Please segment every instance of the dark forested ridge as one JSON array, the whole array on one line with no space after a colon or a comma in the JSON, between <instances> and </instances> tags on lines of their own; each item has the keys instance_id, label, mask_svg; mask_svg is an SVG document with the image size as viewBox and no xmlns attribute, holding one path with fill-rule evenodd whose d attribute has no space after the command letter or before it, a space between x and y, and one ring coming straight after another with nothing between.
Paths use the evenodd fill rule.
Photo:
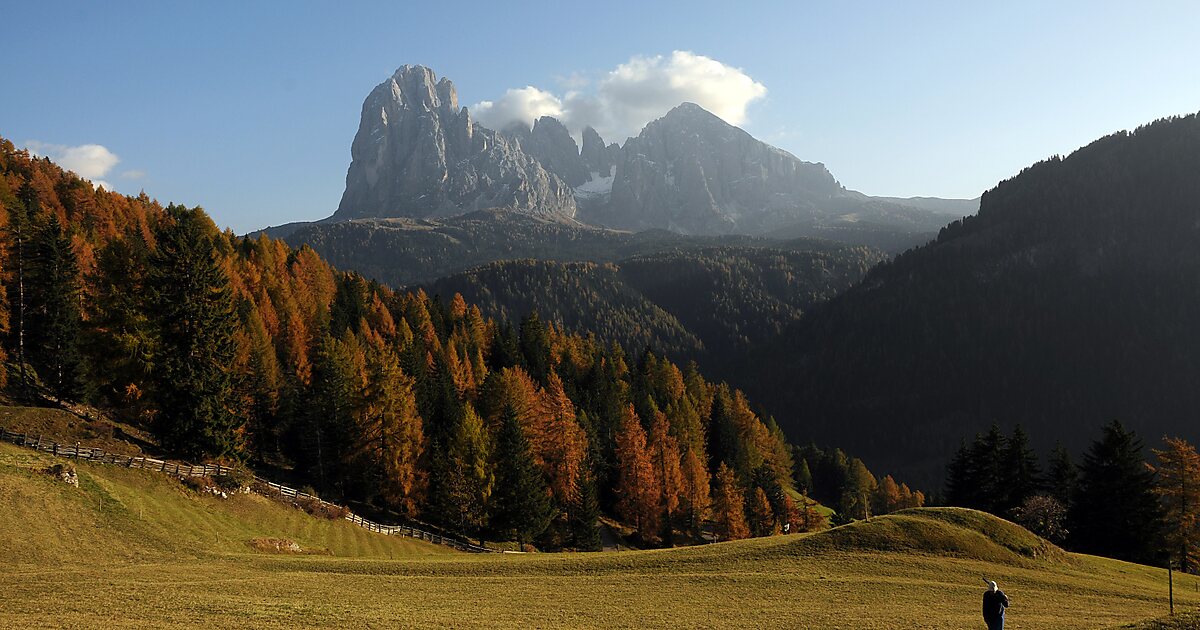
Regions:
<instances>
[{"instance_id":1,"label":"dark forested ridge","mask_svg":"<svg viewBox=\"0 0 1200 630\"><path fill-rule=\"evenodd\" d=\"M649 230L635 233L541 219L523 214L498 211L481 211L441 220L373 219L280 226L255 233L283 239L295 247L308 245L337 268L348 269L391 286L407 286L425 283L496 261L531 259L566 262L611 263L639 255L724 247L750 247L827 252L852 248L839 242L840 234L829 234L830 241L780 233L777 239L736 235L712 236L683 235L663 230ZM863 234L847 240L879 241L880 248L895 252L929 240L933 234L908 234L889 241L895 234L884 231L880 241L871 225L845 229Z\"/></svg>"},{"instance_id":2,"label":"dark forested ridge","mask_svg":"<svg viewBox=\"0 0 1200 630\"><path fill-rule=\"evenodd\" d=\"M758 354L760 370L749 380L751 392L777 413L792 436L845 443L868 459L931 483L959 440L993 423L1025 425L1035 445L1044 448L1057 439L1077 451L1098 424L1115 417L1144 435L1176 434L1196 439L1200 402L1200 214L1200 122L1195 115L1165 120L1100 139L1068 156L1040 162L984 194L978 215L948 225L934 242L874 268L862 283L811 313Z\"/></svg>"},{"instance_id":3,"label":"dark forested ridge","mask_svg":"<svg viewBox=\"0 0 1200 630\"><path fill-rule=\"evenodd\" d=\"M632 352L530 317L509 320L488 318L457 294L434 300L422 291L398 292L355 273L337 272L309 247L294 248L264 235L250 239L219 230L202 210L104 191L0 138L0 250L2 254L0 399L39 404L80 403L148 430L165 452L191 458L235 460L311 485L327 496L390 518L422 519L456 532L559 548L593 549L598 545L598 517L605 512L630 526L640 544L663 545L699 541L703 532L733 538L818 526L822 519L801 492L820 493L859 517L922 502L919 493L893 493L889 478L879 485L860 460L830 450L834 470L861 473L810 478L806 461L825 462L823 451L793 449L771 417L758 414L741 391L648 351ZM878 508L867 505L880 487Z\"/></svg>"},{"instance_id":4,"label":"dark forested ridge","mask_svg":"<svg viewBox=\"0 0 1200 630\"><path fill-rule=\"evenodd\" d=\"M875 250L802 241L786 245L802 249L751 247L718 247L672 251L635 256L612 264L572 263L526 260L493 263L422 285L431 296L460 294L492 316L514 320L536 310L544 320L555 322L567 330L594 333L601 341L618 343L629 352L636 353L647 347L681 360L698 360L710 372L735 381L748 349L770 341L810 308L856 283L883 255Z\"/></svg>"}]
</instances>

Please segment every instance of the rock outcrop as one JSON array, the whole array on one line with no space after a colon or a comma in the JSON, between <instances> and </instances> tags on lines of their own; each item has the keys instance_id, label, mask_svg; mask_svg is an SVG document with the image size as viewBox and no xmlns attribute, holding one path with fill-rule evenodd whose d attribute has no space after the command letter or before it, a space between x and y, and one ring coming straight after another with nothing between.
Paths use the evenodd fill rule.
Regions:
<instances>
[{"instance_id":1,"label":"rock outcrop","mask_svg":"<svg viewBox=\"0 0 1200 630\"><path fill-rule=\"evenodd\" d=\"M509 128L506 133L517 140L521 150L537 160L546 170L556 175L573 188L588 181L590 177L587 167L580 156L579 148L565 126L558 119L544 115L533 123L532 131L519 124Z\"/></svg>"},{"instance_id":2,"label":"rock outcrop","mask_svg":"<svg viewBox=\"0 0 1200 630\"><path fill-rule=\"evenodd\" d=\"M441 218L484 209L502 209L555 219L572 219L577 211L570 185L546 169L508 137L474 123L465 107L460 109L453 83L444 78L439 81L430 68L405 65L373 90L363 104L359 129L352 144L352 162L348 172L345 192L332 221L371 217Z\"/></svg>"},{"instance_id":3,"label":"rock outcrop","mask_svg":"<svg viewBox=\"0 0 1200 630\"><path fill-rule=\"evenodd\" d=\"M603 139L592 127L588 126L582 131L582 141L581 158L588 171L597 173L601 176L611 176L612 169L615 165L620 153L620 147L616 143L606 146Z\"/></svg>"}]
</instances>

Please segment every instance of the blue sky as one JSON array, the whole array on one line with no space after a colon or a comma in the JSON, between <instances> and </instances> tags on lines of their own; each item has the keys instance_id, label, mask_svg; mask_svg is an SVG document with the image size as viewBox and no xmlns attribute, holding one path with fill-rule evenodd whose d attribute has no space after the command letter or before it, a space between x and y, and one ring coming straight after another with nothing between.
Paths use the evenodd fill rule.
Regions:
<instances>
[{"instance_id":1,"label":"blue sky","mask_svg":"<svg viewBox=\"0 0 1200 630\"><path fill-rule=\"evenodd\" d=\"M509 88L532 86L563 99L573 89L588 93L620 65L686 50L742 72L766 91L745 103L744 129L807 160L824 162L844 185L873 195L972 197L1038 159L1072 150L1104 134L1165 116L1199 111L1200 2L1038 2L970 3L829 2L725 3L592 2L582 3L423 2L78 2L2 0L0 134L19 144L36 141L46 154L93 143L108 149L95 175L120 191L205 207L219 223L242 233L262 226L329 216L340 199L362 101L370 90L403 63L424 63L455 82L463 105L501 98Z\"/></svg>"}]
</instances>

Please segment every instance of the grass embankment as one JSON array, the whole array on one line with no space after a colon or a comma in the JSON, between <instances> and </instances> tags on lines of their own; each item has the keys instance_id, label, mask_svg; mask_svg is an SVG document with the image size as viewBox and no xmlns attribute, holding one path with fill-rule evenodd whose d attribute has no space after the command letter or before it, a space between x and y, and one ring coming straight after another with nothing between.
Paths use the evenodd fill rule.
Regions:
<instances>
[{"instance_id":1,"label":"grass embankment","mask_svg":"<svg viewBox=\"0 0 1200 630\"><path fill-rule=\"evenodd\" d=\"M144 431L126 424L117 423L105 418L85 419L65 410L41 407L27 407L0 405L0 428L17 433L25 433L31 436L43 436L48 441L57 441L63 444L72 444L78 442L85 446L100 448L108 452L126 455L142 455L141 445L149 445L152 440Z\"/></svg>"},{"instance_id":2,"label":"grass embankment","mask_svg":"<svg viewBox=\"0 0 1200 630\"><path fill-rule=\"evenodd\" d=\"M254 538L285 538L297 542L303 549L338 556L407 557L417 553L444 553L442 548L410 539L373 534L347 522L314 518L301 511L256 495L234 495L227 500L186 490L177 480L157 472L78 463L78 489L42 472L47 466L61 459L8 444L0 444L0 564L40 566L81 563L100 565L133 561L139 562L203 558L248 552Z\"/></svg>"},{"instance_id":3,"label":"grass embankment","mask_svg":"<svg viewBox=\"0 0 1200 630\"><path fill-rule=\"evenodd\" d=\"M427 627L450 626L558 627L647 627L958 628L979 626L980 575L998 580L1013 599L1008 628L1104 628L1165 614L1165 571L1060 551L1014 525L977 512L951 509L913 510L816 534L778 537L671 550L591 554L470 555L452 553L415 541L377 536L341 523L325 522L257 497L240 496L226 501L189 494L172 480L146 472L81 465L79 490L34 471L50 458L10 446L0 446L0 627L204 625L210 627ZM327 548L333 555L275 555L255 553L246 542L264 536L293 539L305 548ZM1176 579L1177 610L1200 607L1200 581L1185 575Z\"/></svg>"}]
</instances>

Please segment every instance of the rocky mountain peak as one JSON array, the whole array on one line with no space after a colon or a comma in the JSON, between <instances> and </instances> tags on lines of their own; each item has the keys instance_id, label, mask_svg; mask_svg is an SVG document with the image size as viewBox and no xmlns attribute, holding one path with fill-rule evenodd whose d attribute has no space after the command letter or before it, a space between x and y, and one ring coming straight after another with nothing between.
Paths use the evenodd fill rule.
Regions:
<instances>
[{"instance_id":1,"label":"rocky mountain peak","mask_svg":"<svg viewBox=\"0 0 1200 630\"><path fill-rule=\"evenodd\" d=\"M686 233L765 232L779 225L813 219L821 214L826 203L843 189L822 165L809 163L760 141L694 103L683 103L650 124L626 143L619 157L609 205L598 210L597 219L607 225L632 229L663 228Z\"/></svg>"},{"instance_id":2,"label":"rocky mountain peak","mask_svg":"<svg viewBox=\"0 0 1200 630\"><path fill-rule=\"evenodd\" d=\"M345 191L333 220L375 217L437 218L494 208L559 219L571 219L577 210L570 187L520 148L521 144L473 122L466 107L460 109L454 83L423 66L405 65L373 90L364 101L359 128L351 148L352 158Z\"/></svg>"}]
</instances>

